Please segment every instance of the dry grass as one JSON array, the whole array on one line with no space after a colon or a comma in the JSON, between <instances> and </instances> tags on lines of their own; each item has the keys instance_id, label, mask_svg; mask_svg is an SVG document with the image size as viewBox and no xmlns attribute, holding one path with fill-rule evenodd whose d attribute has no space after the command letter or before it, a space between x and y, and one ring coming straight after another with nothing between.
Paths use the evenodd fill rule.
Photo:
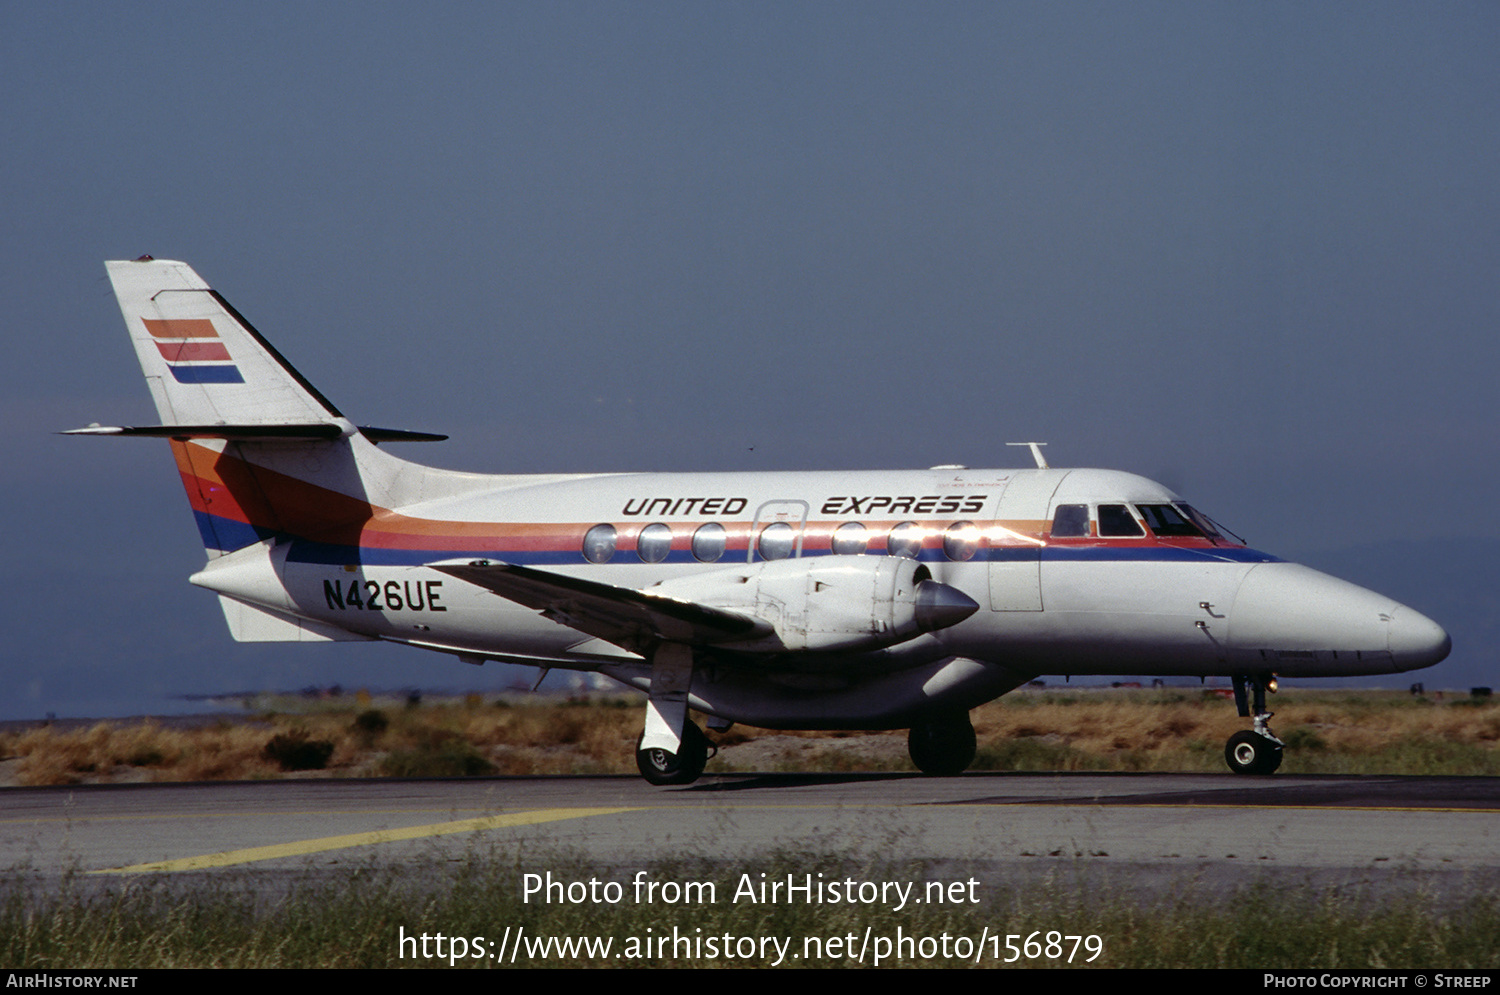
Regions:
<instances>
[{"instance_id":1,"label":"dry grass","mask_svg":"<svg viewBox=\"0 0 1500 995\"><path fill-rule=\"evenodd\" d=\"M334 776L591 773L634 772L633 750L641 719L639 709L613 700L561 702L540 699L522 705L484 703L474 696L461 700L409 707L401 703L351 699L311 704L297 700L276 701L276 708L239 722L223 721L207 728L173 729L152 721L128 724L101 722L86 729L62 731L47 727L0 735L0 760L13 760L11 782L22 785ZM287 733L333 744L333 752L323 771L285 771L264 752L272 738ZM384 716L383 723L357 720L368 712Z\"/></svg>"},{"instance_id":2,"label":"dry grass","mask_svg":"<svg viewBox=\"0 0 1500 995\"><path fill-rule=\"evenodd\" d=\"M0 736L0 755L21 758L15 780L22 785L35 785L142 780L167 781L270 777L277 775L277 768L260 756L267 738L265 731L250 724L223 723L206 729L172 730L150 721L126 725L101 722L87 729L58 733L44 726L16 735Z\"/></svg>"},{"instance_id":3,"label":"dry grass","mask_svg":"<svg viewBox=\"0 0 1500 995\"><path fill-rule=\"evenodd\" d=\"M448 776L488 774L634 773L633 751L642 721L639 699L601 697L564 701L542 697L489 703L474 697L411 706L359 696L313 703L294 698L270 702L253 718L194 729L167 728L157 722L109 723L64 732L46 727L0 735L0 757L10 782L23 785L330 776ZM1228 700L1197 691L1049 690L1024 690L973 710L980 750L973 769L1223 771L1222 746L1229 735L1248 726ZM1458 695L1439 702L1391 691L1294 691L1273 698L1274 729L1289 744L1283 771L1302 773L1500 774L1500 703L1476 703ZM777 732L737 727L713 737L721 749L709 770L909 770L904 733ZM322 771L284 771L264 750L278 734L331 743L332 754Z\"/></svg>"},{"instance_id":4,"label":"dry grass","mask_svg":"<svg viewBox=\"0 0 1500 995\"><path fill-rule=\"evenodd\" d=\"M1064 769L1157 770L1218 772L1224 769L1222 750L1227 738L1250 724L1237 715L1232 701L1208 691L1029 691L1018 692L974 710L973 717L981 747L977 765L1001 769ZM1392 691L1305 691L1297 688L1271 698L1272 728L1288 745L1282 770L1297 773L1500 774L1500 702L1478 702L1454 694L1439 700Z\"/></svg>"}]
</instances>

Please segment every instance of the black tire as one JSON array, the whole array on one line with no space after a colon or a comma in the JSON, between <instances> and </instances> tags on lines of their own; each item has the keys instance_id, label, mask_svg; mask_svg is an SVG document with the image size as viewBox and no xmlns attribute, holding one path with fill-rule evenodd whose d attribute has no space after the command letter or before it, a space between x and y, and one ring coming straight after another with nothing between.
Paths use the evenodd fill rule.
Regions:
<instances>
[{"instance_id":1,"label":"black tire","mask_svg":"<svg viewBox=\"0 0 1500 995\"><path fill-rule=\"evenodd\" d=\"M682 746L677 754L660 748L644 749L637 748L636 757L639 771L645 780L656 786L690 785L701 776L709 757L710 743L695 723L688 722L684 728Z\"/></svg>"},{"instance_id":2,"label":"black tire","mask_svg":"<svg viewBox=\"0 0 1500 995\"><path fill-rule=\"evenodd\" d=\"M967 711L930 718L912 727L908 738L909 754L916 767L925 774L933 776L952 776L962 773L973 761L977 751L977 739Z\"/></svg>"},{"instance_id":3,"label":"black tire","mask_svg":"<svg viewBox=\"0 0 1500 995\"><path fill-rule=\"evenodd\" d=\"M1225 748L1225 759L1231 771L1237 774L1270 775L1278 769L1283 759L1283 746L1254 732L1242 731L1230 737Z\"/></svg>"}]
</instances>

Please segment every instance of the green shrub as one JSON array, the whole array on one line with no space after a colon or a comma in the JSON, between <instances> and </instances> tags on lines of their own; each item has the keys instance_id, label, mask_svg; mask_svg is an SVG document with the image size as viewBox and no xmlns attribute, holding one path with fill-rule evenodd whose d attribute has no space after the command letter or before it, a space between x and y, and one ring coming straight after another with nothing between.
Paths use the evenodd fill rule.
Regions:
<instances>
[{"instance_id":1,"label":"green shrub","mask_svg":"<svg viewBox=\"0 0 1500 995\"><path fill-rule=\"evenodd\" d=\"M356 732L366 737L373 739L384 733L389 728L389 720L383 711L376 709L369 709L358 714L353 723L353 727Z\"/></svg>"},{"instance_id":2,"label":"green shrub","mask_svg":"<svg viewBox=\"0 0 1500 995\"><path fill-rule=\"evenodd\" d=\"M1326 743L1316 731L1307 727L1295 727L1280 737L1287 749L1313 751L1326 749Z\"/></svg>"},{"instance_id":3,"label":"green shrub","mask_svg":"<svg viewBox=\"0 0 1500 995\"><path fill-rule=\"evenodd\" d=\"M393 751L381 760L381 772L384 776L417 778L487 776L497 772L497 768L475 750L471 743L456 737L451 737L422 744L410 749Z\"/></svg>"},{"instance_id":4,"label":"green shrub","mask_svg":"<svg viewBox=\"0 0 1500 995\"><path fill-rule=\"evenodd\" d=\"M276 735L265 746L263 754L266 759L276 763L284 771L317 770L325 768L334 750L334 744L327 740L312 740L304 729Z\"/></svg>"}]
</instances>

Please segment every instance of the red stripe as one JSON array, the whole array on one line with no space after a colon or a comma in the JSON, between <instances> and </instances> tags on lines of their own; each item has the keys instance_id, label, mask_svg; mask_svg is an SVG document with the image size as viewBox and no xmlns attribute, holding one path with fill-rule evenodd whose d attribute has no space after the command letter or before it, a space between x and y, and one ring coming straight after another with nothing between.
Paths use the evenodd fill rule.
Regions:
<instances>
[{"instance_id":1,"label":"red stripe","mask_svg":"<svg viewBox=\"0 0 1500 995\"><path fill-rule=\"evenodd\" d=\"M414 518L263 467L254 467L227 452L217 453L203 445L173 441L172 446L189 501L194 510L273 531L286 532L318 542L383 549L467 550L476 548L542 552L575 550L587 523L467 522ZM1080 537L1052 540L1046 544L1055 547L1105 548L1213 547L1215 543L1200 537L1153 538ZM809 522L803 549L821 551L827 549L832 522ZM743 553L750 541L748 522L726 522L730 551ZM889 520L866 521L872 551L886 549L885 531L895 523ZM1038 534L1049 524L1043 521L1007 521L1003 528ZM675 549L683 549L696 522L673 523ZM1007 536L989 536L987 546L997 548L1031 545ZM622 540L628 543L639 532L642 522L620 523ZM935 525L925 539L924 548L936 548L938 539ZM975 523L982 532L999 523L979 519Z\"/></svg>"},{"instance_id":2,"label":"red stripe","mask_svg":"<svg viewBox=\"0 0 1500 995\"><path fill-rule=\"evenodd\" d=\"M155 343L163 358L169 362L202 361L226 361L232 359L227 349L221 342L184 342L159 342Z\"/></svg>"}]
</instances>

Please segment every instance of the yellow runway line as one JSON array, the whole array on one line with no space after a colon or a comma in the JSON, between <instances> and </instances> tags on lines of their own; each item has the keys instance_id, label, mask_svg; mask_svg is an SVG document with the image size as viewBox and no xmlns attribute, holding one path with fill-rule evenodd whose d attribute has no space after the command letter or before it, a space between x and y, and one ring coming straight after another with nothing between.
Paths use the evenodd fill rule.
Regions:
<instances>
[{"instance_id":1,"label":"yellow runway line","mask_svg":"<svg viewBox=\"0 0 1500 995\"><path fill-rule=\"evenodd\" d=\"M185 858L90 871L94 874L130 874L207 869L354 847L482 830L526 825L635 811L635 808L557 808L336 836L228 851Z\"/></svg>"}]
</instances>

